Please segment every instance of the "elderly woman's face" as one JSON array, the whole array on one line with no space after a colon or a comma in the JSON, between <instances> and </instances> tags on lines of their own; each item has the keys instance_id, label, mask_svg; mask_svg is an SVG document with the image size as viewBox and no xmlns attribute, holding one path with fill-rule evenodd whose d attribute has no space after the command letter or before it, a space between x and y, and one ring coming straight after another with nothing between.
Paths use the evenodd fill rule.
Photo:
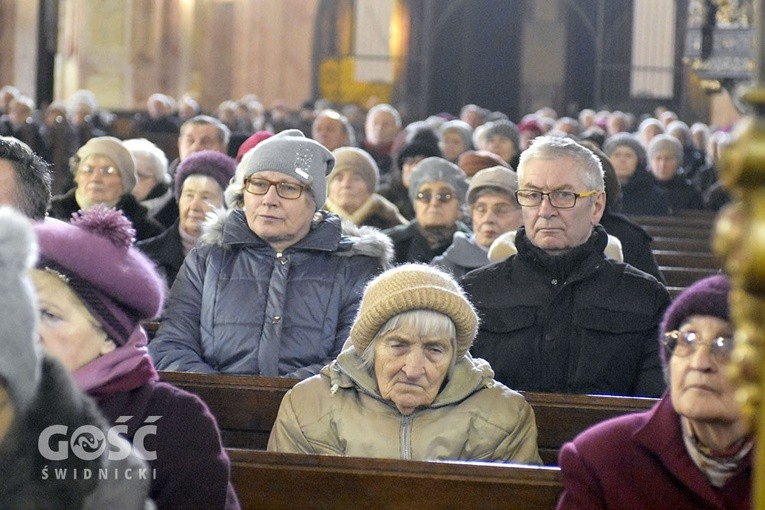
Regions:
<instances>
[{"instance_id":1,"label":"elderly woman's face","mask_svg":"<svg viewBox=\"0 0 765 510\"><path fill-rule=\"evenodd\" d=\"M103 203L108 204L115 204L124 193L120 170L112 159L103 155L93 154L80 162L75 177L78 191L93 204Z\"/></svg>"},{"instance_id":2,"label":"elderly woman's face","mask_svg":"<svg viewBox=\"0 0 765 510\"><path fill-rule=\"evenodd\" d=\"M58 276L42 270L31 270L31 278L37 292L40 317L39 331L42 347L49 354L59 359L68 370L72 372L116 348L115 343L109 339L104 331L75 294Z\"/></svg>"},{"instance_id":3,"label":"elderly woman's face","mask_svg":"<svg viewBox=\"0 0 765 510\"><path fill-rule=\"evenodd\" d=\"M486 150L487 150L501 157L505 161L509 163L518 151L513 141L508 137L500 135L495 135L486 139Z\"/></svg>"},{"instance_id":4,"label":"elderly woman's face","mask_svg":"<svg viewBox=\"0 0 765 510\"><path fill-rule=\"evenodd\" d=\"M523 223L521 208L509 194L496 192L486 192L477 198L471 208L472 224L476 242L479 245L488 248L495 239L506 232L519 228Z\"/></svg>"},{"instance_id":5,"label":"elderly woman's face","mask_svg":"<svg viewBox=\"0 0 765 510\"><path fill-rule=\"evenodd\" d=\"M627 183L636 171L638 163L638 156L632 148L626 145L620 145L615 148L609 157L618 178L621 184Z\"/></svg>"},{"instance_id":6,"label":"elderly woman's face","mask_svg":"<svg viewBox=\"0 0 765 510\"><path fill-rule=\"evenodd\" d=\"M430 181L422 184L419 189L419 193L414 203L414 208L416 219L423 228L438 227L453 227L460 216L460 202L457 197L455 189L448 183L444 181Z\"/></svg>"},{"instance_id":7,"label":"elderly woman's face","mask_svg":"<svg viewBox=\"0 0 765 510\"><path fill-rule=\"evenodd\" d=\"M402 415L409 415L419 407L429 406L435 399L448 372L454 354L451 339L443 338L429 337L399 328L390 331L380 338L375 346L375 354L374 371L380 393L383 398L394 403Z\"/></svg>"},{"instance_id":8,"label":"elderly woman's face","mask_svg":"<svg viewBox=\"0 0 765 510\"><path fill-rule=\"evenodd\" d=\"M693 315L679 328L680 332L694 332L702 345L694 352L679 344L669 359L670 382L672 403L677 413L694 422L703 423L731 424L743 420L740 408L734 400L734 387L724 372L728 363L727 356L709 347L709 342L720 337L730 337L734 334L731 324L717 317L702 315Z\"/></svg>"},{"instance_id":9,"label":"elderly woman's face","mask_svg":"<svg viewBox=\"0 0 765 510\"><path fill-rule=\"evenodd\" d=\"M443 134L443 151L444 159L451 161L456 161L460 154L461 154L467 150L463 137L458 133L454 131L448 131Z\"/></svg>"},{"instance_id":10,"label":"elderly woman's face","mask_svg":"<svg viewBox=\"0 0 765 510\"><path fill-rule=\"evenodd\" d=\"M136 184L131 193L138 201L142 201L146 199L149 194L157 184L157 180L155 176L154 172L146 158L140 156L136 158L134 154L136 180Z\"/></svg>"},{"instance_id":11,"label":"elderly woman's face","mask_svg":"<svg viewBox=\"0 0 765 510\"><path fill-rule=\"evenodd\" d=\"M654 176L658 181L663 182L671 180L677 173L679 166L679 161L674 152L669 150L660 150L655 154L651 160L651 170Z\"/></svg>"},{"instance_id":12,"label":"elderly woman's face","mask_svg":"<svg viewBox=\"0 0 765 510\"><path fill-rule=\"evenodd\" d=\"M271 185L265 195L257 195L244 190L244 207L246 219L251 230L279 252L303 239L309 232L315 209L314 202L305 188L297 199L287 199L280 197L277 193L275 185ZM261 179L277 183L285 182L303 187L297 179L283 173L274 171L263 171L252 175L247 179Z\"/></svg>"},{"instance_id":13,"label":"elderly woman's face","mask_svg":"<svg viewBox=\"0 0 765 510\"><path fill-rule=\"evenodd\" d=\"M179 226L188 234L195 237L200 237L203 223L208 212L223 205L223 191L217 181L211 177L201 174L191 174L184 180L178 202L179 214Z\"/></svg>"},{"instance_id":14,"label":"elderly woman's face","mask_svg":"<svg viewBox=\"0 0 765 510\"><path fill-rule=\"evenodd\" d=\"M349 213L353 213L360 208L372 193L368 188L366 183L361 174L353 170L344 170L333 177L328 186L328 191L330 199Z\"/></svg>"}]
</instances>

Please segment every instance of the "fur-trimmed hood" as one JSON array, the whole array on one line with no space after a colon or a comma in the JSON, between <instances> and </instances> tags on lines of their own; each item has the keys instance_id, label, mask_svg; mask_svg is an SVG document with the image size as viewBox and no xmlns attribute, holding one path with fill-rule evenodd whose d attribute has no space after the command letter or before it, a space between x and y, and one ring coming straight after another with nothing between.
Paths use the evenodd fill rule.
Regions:
<instances>
[{"instance_id":1,"label":"fur-trimmed hood","mask_svg":"<svg viewBox=\"0 0 765 510\"><path fill-rule=\"evenodd\" d=\"M298 249L332 251L337 255L349 257L358 255L376 258L384 269L390 268L393 258L393 244L389 237L376 228L365 226L359 227L348 221L342 220L335 214L320 210L315 214L311 229L306 237L288 249ZM209 214L203 226L203 232L198 242L198 246L215 245L223 247L236 244L264 245L268 244L251 231L241 209L217 209Z\"/></svg>"}]
</instances>

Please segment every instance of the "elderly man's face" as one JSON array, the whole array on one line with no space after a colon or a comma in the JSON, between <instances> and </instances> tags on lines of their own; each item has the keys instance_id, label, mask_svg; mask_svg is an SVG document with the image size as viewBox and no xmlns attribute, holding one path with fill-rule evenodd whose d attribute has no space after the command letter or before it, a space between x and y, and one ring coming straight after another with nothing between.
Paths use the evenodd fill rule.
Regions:
<instances>
[{"instance_id":1,"label":"elderly man's face","mask_svg":"<svg viewBox=\"0 0 765 510\"><path fill-rule=\"evenodd\" d=\"M429 406L435 399L447 374L454 354L451 339L443 338L429 337L400 329L394 329L379 339L375 347L375 356L374 371L380 393L384 399L392 401L402 415L409 415L419 407Z\"/></svg>"},{"instance_id":2,"label":"elderly man's face","mask_svg":"<svg viewBox=\"0 0 765 510\"><path fill-rule=\"evenodd\" d=\"M475 240L478 245L488 248L495 239L506 232L517 229L522 223L522 213L515 200L505 193L498 193L493 192L480 195L471 207L471 214L473 230L475 234Z\"/></svg>"},{"instance_id":3,"label":"elderly man's face","mask_svg":"<svg viewBox=\"0 0 765 510\"><path fill-rule=\"evenodd\" d=\"M370 196L371 192L361 174L353 170L344 170L333 177L329 184L328 189L329 196L333 202L341 207L347 212L352 214L362 206Z\"/></svg>"},{"instance_id":4,"label":"elderly man's face","mask_svg":"<svg viewBox=\"0 0 765 510\"><path fill-rule=\"evenodd\" d=\"M349 139L348 134L344 131L342 121L325 115L320 115L314 121L312 127L312 138L323 145L329 150L332 151L340 147L349 145Z\"/></svg>"},{"instance_id":5,"label":"elderly man's face","mask_svg":"<svg viewBox=\"0 0 765 510\"><path fill-rule=\"evenodd\" d=\"M126 191L123 186L120 170L112 159L103 155L93 154L80 162L75 178L78 192L94 204L115 204Z\"/></svg>"},{"instance_id":6,"label":"elderly man's face","mask_svg":"<svg viewBox=\"0 0 765 510\"><path fill-rule=\"evenodd\" d=\"M286 199L278 196L275 185L271 185L265 195L257 195L244 191L244 207L246 219L251 230L279 252L296 243L308 234L315 209L315 204L305 189L297 199ZM287 182L295 185L302 186L298 180L283 173L274 171L263 171L252 175L248 179L263 179L275 182Z\"/></svg>"},{"instance_id":7,"label":"elderly man's face","mask_svg":"<svg viewBox=\"0 0 765 510\"><path fill-rule=\"evenodd\" d=\"M661 182L665 182L671 180L677 173L679 166L679 160L673 152L668 150L660 150L651 158L651 171L656 179Z\"/></svg>"},{"instance_id":8,"label":"elderly man's face","mask_svg":"<svg viewBox=\"0 0 765 510\"><path fill-rule=\"evenodd\" d=\"M725 374L728 358L721 353L716 353L707 345L702 345L694 352L684 352L679 344L669 359L671 397L673 406L678 413L695 423L720 424L735 424L743 420L740 408L734 398L735 387ZM717 317L705 315L694 315L680 327L679 331L694 332L699 336L702 343L707 343L718 337L732 337L733 329L730 323Z\"/></svg>"},{"instance_id":9,"label":"elderly man's face","mask_svg":"<svg viewBox=\"0 0 765 510\"><path fill-rule=\"evenodd\" d=\"M398 133L399 129L397 125L394 117L391 113L381 110L376 112L366 119L365 127L366 139L371 145L378 146L384 146L392 143Z\"/></svg>"},{"instance_id":10,"label":"elderly man's face","mask_svg":"<svg viewBox=\"0 0 765 510\"><path fill-rule=\"evenodd\" d=\"M222 153L226 153L227 145L220 141L216 126L209 124L190 124L185 127L180 135L178 140L179 158L181 161L187 158L190 154L204 150L214 150Z\"/></svg>"},{"instance_id":11,"label":"elderly man's face","mask_svg":"<svg viewBox=\"0 0 765 510\"><path fill-rule=\"evenodd\" d=\"M552 254L563 253L586 242L591 235L593 226L601 219L605 204L605 193L600 192L590 197L577 198L574 208L557 208L552 206L548 196L544 196L539 206L522 208L523 219L527 238L536 246ZM527 161L522 176L519 189L545 192L564 191L579 193L590 191L584 183L582 178L583 170L579 169L576 161L571 158L536 158Z\"/></svg>"},{"instance_id":12,"label":"elderly man's face","mask_svg":"<svg viewBox=\"0 0 765 510\"><path fill-rule=\"evenodd\" d=\"M430 181L422 184L419 189L419 194L414 203L414 208L415 216L419 224L424 228L439 227L453 227L460 216L460 202L457 197L455 189L448 183L444 181Z\"/></svg>"}]
</instances>

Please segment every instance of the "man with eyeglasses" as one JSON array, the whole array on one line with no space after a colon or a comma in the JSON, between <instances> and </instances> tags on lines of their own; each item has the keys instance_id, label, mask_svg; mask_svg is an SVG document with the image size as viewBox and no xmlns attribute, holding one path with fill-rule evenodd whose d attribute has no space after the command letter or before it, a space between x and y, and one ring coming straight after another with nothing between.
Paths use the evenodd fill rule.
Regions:
<instances>
[{"instance_id":1,"label":"man with eyeglasses","mask_svg":"<svg viewBox=\"0 0 765 510\"><path fill-rule=\"evenodd\" d=\"M326 176L336 163L332 153L297 130L286 130L260 143L244 156L225 194L229 209L218 211L216 218L207 223L200 243L188 254L172 288L162 323L149 348L157 368L161 370L261 375L275 377L306 378L315 374L338 354L347 338L367 281L390 264L391 241L376 229L341 224L339 216L319 210L326 198Z\"/></svg>"},{"instance_id":2,"label":"man with eyeglasses","mask_svg":"<svg viewBox=\"0 0 765 510\"><path fill-rule=\"evenodd\" d=\"M462 282L482 317L479 332L472 351L475 356L486 359L494 369L497 379L514 389L545 392L659 396L664 388L656 335L663 312L670 300L667 289L653 277L629 265L608 258L603 254L608 241L607 233L598 223L606 205L602 165L592 152L567 137L538 137L521 156L518 169L519 186L516 197L522 208L523 224L516 236L517 254L502 262L481 268L465 275Z\"/></svg>"},{"instance_id":3,"label":"man with eyeglasses","mask_svg":"<svg viewBox=\"0 0 765 510\"><path fill-rule=\"evenodd\" d=\"M503 166L495 166L477 172L471 179L467 194L467 201L473 229L472 233L455 232L452 243L443 254L434 258L430 263L444 269L459 278L469 271L489 264L488 250L494 240L503 234L519 228L522 223L521 209L515 197L517 189L517 176L515 172Z\"/></svg>"}]
</instances>

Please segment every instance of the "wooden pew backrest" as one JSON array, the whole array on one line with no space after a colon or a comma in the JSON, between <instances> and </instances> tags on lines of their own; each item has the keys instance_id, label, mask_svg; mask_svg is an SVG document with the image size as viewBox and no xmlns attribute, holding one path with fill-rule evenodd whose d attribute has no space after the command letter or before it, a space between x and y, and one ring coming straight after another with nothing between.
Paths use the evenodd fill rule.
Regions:
<instances>
[{"instance_id":1,"label":"wooden pew backrest","mask_svg":"<svg viewBox=\"0 0 765 510\"><path fill-rule=\"evenodd\" d=\"M200 396L206 403L218 421L224 445L231 448L265 449L272 426L275 420L283 395L298 381L293 379L246 376L218 375L171 372L160 372L161 379ZM538 443L541 457L546 465L557 465L557 452L564 442L572 439L579 433L595 423L626 413L642 411L652 406L656 399L626 397L559 394L524 392L525 397L534 410L538 429Z\"/></svg>"},{"instance_id":2,"label":"wooden pew backrest","mask_svg":"<svg viewBox=\"0 0 765 510\"><path fill-rule=\"evenodd\" d=\"M335 509L396 509L439 510L451 508L468 508L553 509L562 489L559 468L470 462L429 462L291 454L246 450L228 450L232 465L232 480L243 509L268 508L273 510L298 508Z\"/></svg>"}]
</instances>

